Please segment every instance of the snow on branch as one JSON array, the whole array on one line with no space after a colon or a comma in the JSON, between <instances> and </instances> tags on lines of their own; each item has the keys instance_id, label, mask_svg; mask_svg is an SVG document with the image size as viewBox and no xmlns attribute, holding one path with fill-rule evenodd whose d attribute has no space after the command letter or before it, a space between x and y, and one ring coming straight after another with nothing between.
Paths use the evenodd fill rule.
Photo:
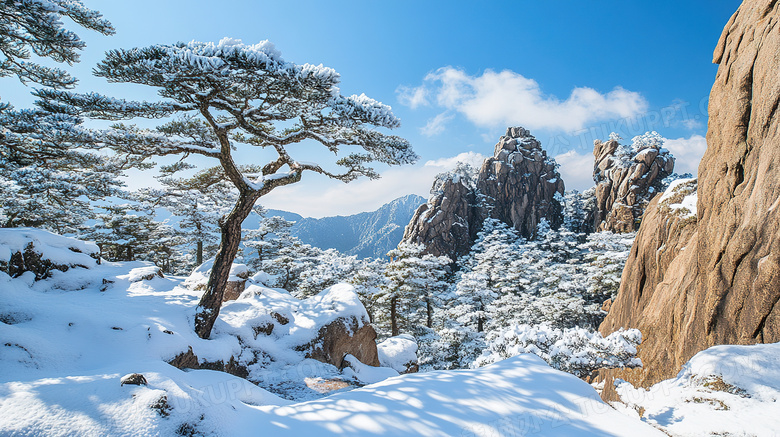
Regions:
<instances>
[{"instance_id":1,"label":"snow on branch","mask_svg":"<svg viewBox=\"0 0 780 437\"><path fill-rule=\"evenodd\" d=\"M487 339L488 347L475 363L479 367L523 353L534 353L553 367L581 377L590 375L599 368L632 368L641 367L641 360L636 358L637 346L641 343L642 335L638 329L619 330L604 338L599 332L591 332L582 328L558 329L543 325L514 325L500 331L491 332Z\"/></svg>"}]
</instances>

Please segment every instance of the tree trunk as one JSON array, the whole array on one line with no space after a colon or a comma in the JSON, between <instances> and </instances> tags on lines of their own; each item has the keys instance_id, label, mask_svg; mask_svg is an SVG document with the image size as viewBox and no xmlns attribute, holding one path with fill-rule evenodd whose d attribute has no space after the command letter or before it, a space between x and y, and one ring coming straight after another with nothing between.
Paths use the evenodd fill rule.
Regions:
<instances>
[{"instance_id":1,"label":"tree trunk","mask_svg":"<svg viewBox=\"0 0 780 437\"><path fill-rule=\"evenodd\" d=\"M429 295L427 298L426 296L426 302L427 318L426 325L429 329L433 327L433 307L432 303L431 298Z\"/></svg>"},{"instance_id":2,"label":"tree trunk","mask_svg":"<svg viewBox=\"0 0 780 437\"><path fill-rule=\"evenodd\" d=\"M393 297L391 300L391 305L390 309L391 315L391 336L395 336L399 335L399 331L397 323L397 297Z\"/></svg>"},{"instance_id":3,"label":"tree trunk","mask_svg":"<svg viewBox=\"0 0 780 437\"><path fill-rule=\"evenodd\" d=\"M199 266L203 264L203 242L198 240L197 245L197 252L196 257L197 265Z\"/></svg>"},{"instance_id":4,"label":"tree trunk","mask_svg":"<svg viewBox=\"0 0 780 437\"><path fill-rule=\"evenodd\" d=\"M235 206L229 214L225 216L220 224L221 232L221 242L213 263L206 289L196 309L195 322L195 331L200 338L208 339L214 324L218 316L232 264L238 251L241 238L241 226L245 218L251 213L256 197L245 195L241 193Z\"/></svg>"}]
</instances>

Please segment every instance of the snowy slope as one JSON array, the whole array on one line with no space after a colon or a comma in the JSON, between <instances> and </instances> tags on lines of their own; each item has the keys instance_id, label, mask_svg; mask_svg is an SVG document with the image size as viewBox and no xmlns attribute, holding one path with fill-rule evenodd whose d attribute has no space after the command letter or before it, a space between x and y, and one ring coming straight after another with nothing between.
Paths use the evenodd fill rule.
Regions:
<instances>
[{"instance_id":1,"label":"snowy slope","mask_svg":"<svg viewBox=\"0 0 780 437\"><path fill-rule=\"evenodd\" d=\"M739 436L777 436L780 428L780 343L745 346L728 345L712 347L696 354L683 368L676 378L663 381L646 390L635 388L627 382L620 383L616 388L624 404L614 404L617 408L634 417L642 416L642 420L657 427L674 436L728 435Z\"/></svg>"},{"instance_id":2,"label":"snowy slope","mask_svg":"<svg viewBox=\"0 0 780 437\"><path fill-rule=\"evenodd\" d=\"M343 383L354 376L367 383L397 374L390 369L360 366L342 371L330 365L303 359L302 353L286 348L307 340L319 325L343 314L365 315L348 286L336 286L302 302L275 290L253 286L237 300L224 305L211 340L200 340L192 331L192 317L200 294L183 286L184 278L147 275L152 269L145 263L105 263L54 272L51 278L36 281L30 273L13 278L0 271L0 435L205 435L224 436L247 435L495 435L494 431L548 435L659 435L653 428L604 404L589 385L569 374L553 370L536 356L523 355L475 370L404 375L359 388ZM290 401L233 375L207 370L182 371L164 362L191 347L199 358L214 361L246 353L246 341L268 352L250 368L250 374L268 377ZM291 320L270 337L251 340L250 327L256 321L268 321L267 311L274 311ZM336 393L326 397L312 395L309 383L323 387L335 383ZM121 377L134 373L143 374L147 385L120 385ZM51 241L51 250L72 245L67 242Z\"/></svg>"}]
</instances>

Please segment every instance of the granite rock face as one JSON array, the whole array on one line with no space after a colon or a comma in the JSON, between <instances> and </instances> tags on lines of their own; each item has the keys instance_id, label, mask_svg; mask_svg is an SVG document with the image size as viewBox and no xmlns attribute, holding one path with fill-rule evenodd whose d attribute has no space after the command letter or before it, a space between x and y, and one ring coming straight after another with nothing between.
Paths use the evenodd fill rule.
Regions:
<instances>
[{"instance_id":1,"label":"granite rock face","mask_svg":"<svg viewBox=\"0 0 780 437\"><path fill-rule=\"evenodd\" d=\"M563 221L562 204L564 184L557 170L555 161L546 154L541 145L527 130L520 127L510 127L495 146L494 155L486 159L477 173L465 167L438 176L431 191L431 196L427 203L419 207L405 231L403 241L425 244L427 253L448 256L454 260L469 251L484 220L489 217L500 220L518 230L523 237L532 238L541 219L546 218L553 228L559 227Z\"/></svg>"},{"instance_id":2,"label":"granite rock face","mask_svg":"<svg viewBox=\"0 0 780 437\"><path fill-rule=\"evenodd\" d=\"M640 219L650 201L662 189L662 180L673 173L674 159L671 154L658 143L651 140L644 140L639 136L631 146L621 145L615 138L604 142L597 139L594 143L594 168L593 175L595 183L596 207L594 214L594 230L599 231L607 231L619 233L627 233L637 230Z\"/></svg>"},{"instance_id":3,"label":"granite rock face","mask_svg":"<svg viewBox=\"0 0 780 437\"><path fill-rule=\"evenodd\" d=\"M709 102L708 148L699 167L697 217L695 228L678 230L659 208L651 207L643 222L624 272L619 295L600 329L605 335L620 327L638 327L646 337L639 353L645 368L630 377L620 372L605 372L644 386L674 376L681 366L697 352L713 345L780 342L780 219L780 121L777 114L780 103L780 33L778 27L780 4L769 0L745 0L727 24L714 53L714 62L720 64ZM654 253L659 248L663 249L660 256Z\"/></svg>"},{"instance_id":4,"label":"granite rock face","mask_svg":"<svg viewBox=\"0 0 780 437\"><path fill-rule=\"evenodd\" d=\"M559 174L554 159L550 158L542 148L540 142L525 129L520 127L510 127L495 147L494 156L484 161L477 177L476 191L482 199L479 209L480 222L489 217L499 220L515 228L524 238L531 238L535 236L537 226L542 218L546 218L552 228L557 228L563 223L562 202L564 191L564 183Z\"/></svg>"},{"instance_id":5,"label":"granite rock face","mask_svg":"<svg viewBox=\"0 0 780 437\"><path fill-rule=\"evenodd\" d=\"M478 213L474 189L468 175L461 176L457 175L443 177L439 175L434 183L430 199L418 208L406 228L402 241L420 243L426 245L426 252L438 256L448 256L453 260L469 251L478 231Z\"/></svg>"}]
</instances>

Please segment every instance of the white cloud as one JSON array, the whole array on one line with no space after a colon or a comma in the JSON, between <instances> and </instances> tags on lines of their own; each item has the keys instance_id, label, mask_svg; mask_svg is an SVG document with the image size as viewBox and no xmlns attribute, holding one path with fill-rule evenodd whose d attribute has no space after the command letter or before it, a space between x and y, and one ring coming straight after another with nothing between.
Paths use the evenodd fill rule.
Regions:
<instances>
[{"instance_id":1,"label":"white cloud","mask_svg":"<svg viewBox=\"0 0 780 437\"><path fill-rule=\"evenodd\" d=\"M593 122L617 118L634 117L647 110L648 103L641 94L618 87L607 93L603 94L591 88L583 87L574 88L565 100L544 93L536 81L509 70L498 72L487 70L480 76L472 76L457 68L445 67L426 75L424 86L412 89L403 87L403 95L411 105L418 100L409 96L434 95L438 105L458 112L477 125L483 127L492 127L512 125L521 125L530 129L551 129L571 132L582 129ZM420 88L426 88L425 94Z\"/></svg>"},{"instance_id":2,"label":"white cloud","mask_svg":"<svg viewBox=\"0 0 780 437\"><path fill-rule=\"evenodd\" d=\"M707 146L705 137L698 135L694 135L688 138L666 139L663 146L668 149L675 157L675 172L679 174L690 173L696 176L698 172L698 167Z\"/></svg>"},{"instance_id":3,"label":"white cloud","mask_svg":"<svg viewBox=\"0 0 780 437\"><path fill-rule=\"evenodd\" d=\"M564 182L566 190L570 190L575 189L581 191L591 188L595 184L592 178L594 162L594 158L591 153L583 155L574 150L557 155L554 157L556 161L560 166L559 171Z\"/></svg>"},{"instance_id":4,"label":"white cloud","mask_svg":"<svg viewBox=\"0 0 780 437\"><path fill-rule=\"evenodd\" d=\"M396 90L397 98L400 103L413 109L415 109L420 106L428 106L429 104L427 99L428 91L424 86L416 87L399 86Z\"/></svg>"},{"instance_id":5,"label":"white cloud","mask_svg":"<svg viewBox=\"0 0 780 437\"><path fill-rule=\"evenodd\" d=\"M702 123L699 121L695 119L691 118L692 119L686 119L682 121L682 123L687 129L692 130L702 127Z\"/></svg>"},{"instance_id":6,"label":"white cloud","mask_svg":"<svg viewBox=\"0 0 780 437\"><path fill-rule=\"evenodd\" d=\"M486 156L472 151L464 152L456 156L447 158L442 158L435 160L429 160L423 165L426 167L433 168L437 168L437 174L449 170L454 169L457 163L460 162L468 164L477 169L481 167L483 161L485 160Z\"/></svg>"},{"instance_id":7,"label":"white cloud","mask_svg":"<svg viewBox=\"0 0 780 437\"><path fill-rule=\"evenodd\" d=\"M417 194L427 198L435 176L439 173L453 169L458 161L466 162L479 167L484 159L483 155L472 152L466 152L453 157L440 159L412 166L393 167L382 172L379 180L362 179L346 184L314 174L305 174L302 181L296 184L278 188L260 199L259 203L268 208L290 211L309 217L320 217L340 215L349 215L361 212L375 210L385 203L408 194Z\"/></svg>"},{"instance_id":8,"label":"white cloud","mask_svg":"<svg viewBox=\"0 0 780 437\"><path fill-rule=\"evenodd\" d=\"M427 124L422 128L420 130L422 134L429 137L434 136L444 131L445 126L448 122L454 118L454 114L445 112L440 114L429 120Z\"/></svg>"}]
</instances>

